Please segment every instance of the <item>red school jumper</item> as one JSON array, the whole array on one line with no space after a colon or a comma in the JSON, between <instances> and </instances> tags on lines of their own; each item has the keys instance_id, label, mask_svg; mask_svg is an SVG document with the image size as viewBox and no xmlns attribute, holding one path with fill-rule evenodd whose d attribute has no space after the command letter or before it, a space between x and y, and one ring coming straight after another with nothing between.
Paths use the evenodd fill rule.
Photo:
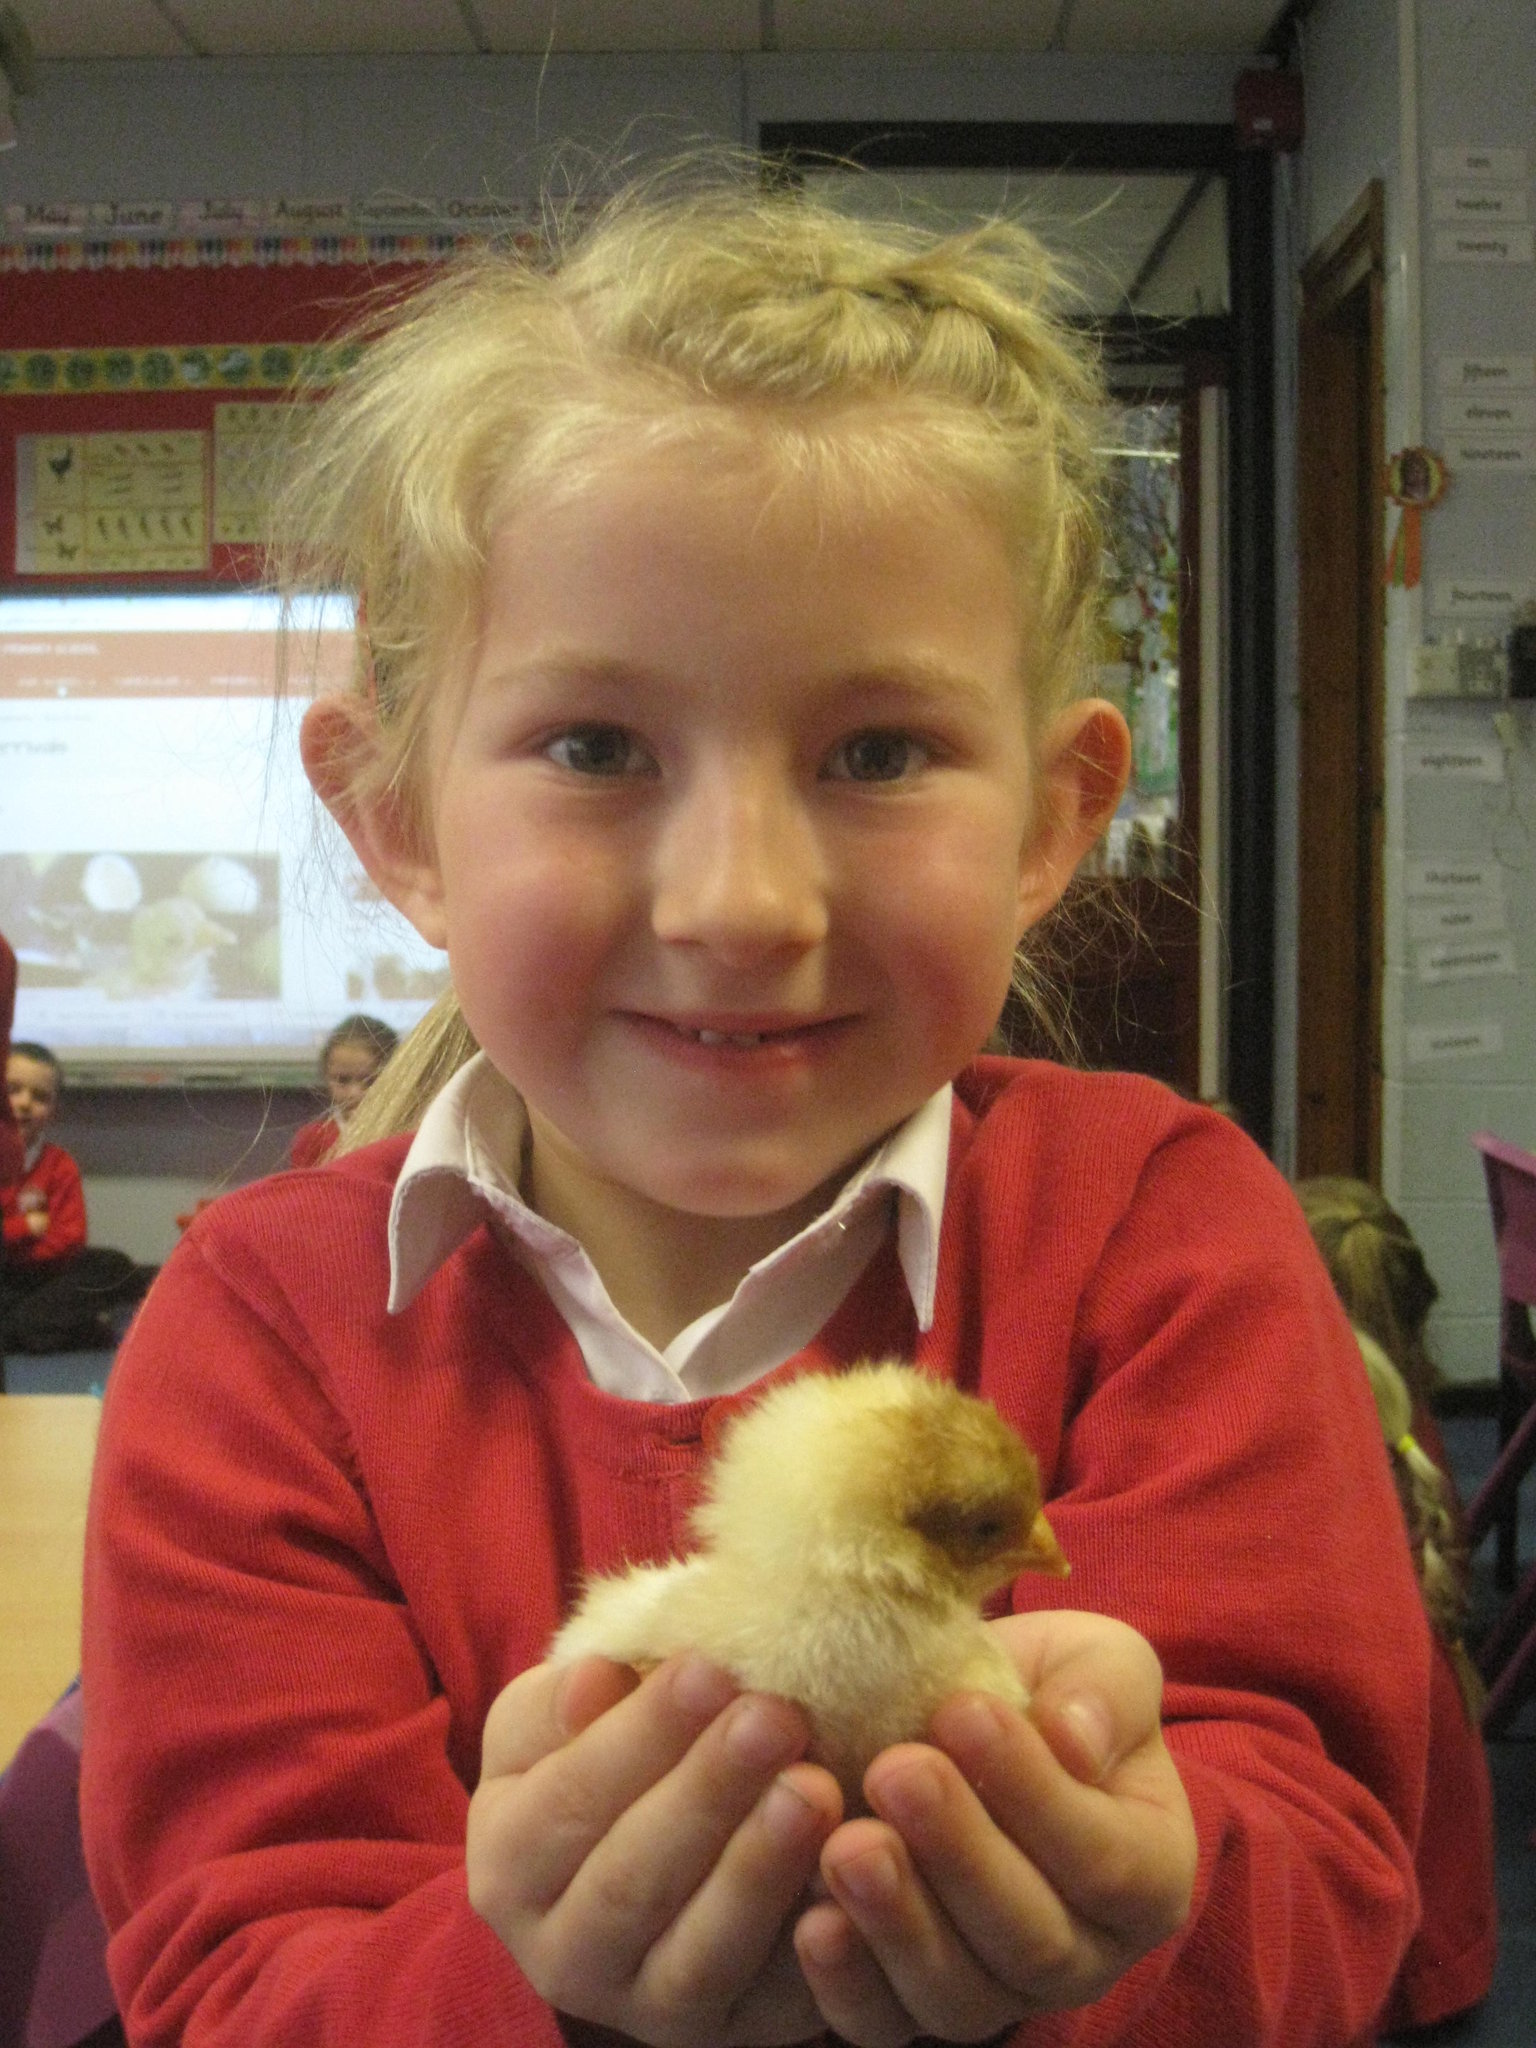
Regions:
<instances>
[{"instance_id":1,"label":"red school jumper","mask_svg":"<svg viewBox=\"0 0 1536 2048\"><path fill-rule=\"evenodd\" d=\"M290 1148L290 1164L297 1169L320 1165L329 1158L341 1135L341 1127L332 1115L327 1114L303 1125L295 1132Z\"/></svg>"},{"instance_id":2,"label":"red school jumper","mask_svg":"<svg viewBox=\"0 0 1536 2048\"><path fill-rule=\"evenodd\" d=\"M0 1231L3 1235L3 1258L6 1265L34 1269L78 1251L87 1241L87 1220L81 1175L71 1154L53 1143L44 1143L35 1161L17 1179L0 1188ZM42 1196L47 1205L48 1227L40 1236L30 1230L21 1197L27 1193Z\"/></svg>"},{"instance_id":3,"label":"red school jumper","mask_svg":"<svg viewBox=\"0 0 1536 2048\"><path fill-rule=\"evenodd\" d=\"M485 1714L501 1687L541 1656L583 1573L683 1549L714 1402L650 1406L600 1392L547 1296L487 1227L474 1231L399 1317L386 1314L388 1202L407 1142L394 1139L318 1171L263 1180L210 1206L189 1229L132 1327L107 1390L86 1544L84 1821L88 1866L110 1930L112 1976L135 2048L560 2048L567 2036L467 1901L462 1844ZM1165 1721L1199 1829L1199 1869L1190 1921L1094 2005L1021 2025L1015 2043L1340 2047L1370 2041L1417 1911L1411 1853L1424 1796L1430 1642L1375 1414L1342 1312L1288 1189L1234 1125L1139 1079L986 1059L957 1083L934 1329L921 1337L889 1243L818 1338L784 1372L897 1353L990 1399L1035 1448L1071 1581L1021 1578L1016 1605L1086 1607L1121 1617L1150 1637L1166 1670Z\"/></svg>"}]
</instances>

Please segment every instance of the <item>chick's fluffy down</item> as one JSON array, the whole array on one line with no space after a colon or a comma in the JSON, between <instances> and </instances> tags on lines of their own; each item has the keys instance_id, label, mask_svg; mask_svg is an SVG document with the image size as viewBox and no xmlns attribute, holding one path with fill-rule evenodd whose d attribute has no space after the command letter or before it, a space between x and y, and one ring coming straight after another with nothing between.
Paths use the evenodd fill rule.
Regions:
<instances>
[{"instance_id":1,"label":"chick's fluffy down","mask_svg":"<svg viewBox=\"0 0 1536 2048\"><path fill-rule=\"evenodd\" d=\"M591 1581L549 1653L563 1662L594 1653L644 1669L681 1650L696 1650L729 1671L744 1687L784 1695L805 1707L813 1727L813 1751L856 1800L867 1763L889 1744L921 1735L939 1700L959 1689L983 1690L1023 1707L1026 1689L978 1611L986 1596L1025 1569L1067 1570L1042 1513L1036 1460L990 1406L902 1364L886 1363L831 1376L809 1374L779 1385L735 1419L710 1470L692 1524L699 1548L686 1559Z\"/></svg>"}]
</instances>

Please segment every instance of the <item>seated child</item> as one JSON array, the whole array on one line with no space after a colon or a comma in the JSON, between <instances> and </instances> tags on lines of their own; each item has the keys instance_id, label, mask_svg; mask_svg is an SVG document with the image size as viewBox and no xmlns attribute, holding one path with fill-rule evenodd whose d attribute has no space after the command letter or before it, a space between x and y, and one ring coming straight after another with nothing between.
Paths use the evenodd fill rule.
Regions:
<instances>
[{"instance_id":1,"label":"seated child","mask_svg":"<svg viewBox=\"0 0 1536 2048\"><path fill-rule=\"evenodd\" d=\"M24 1145L20 1175L0 1187L3 1251L0 1255L0 1351L37 1353L116 1346L118 1332L109 1312L140 1298L154 1275L117 1250L88 1247L86 1211L80 1172L69 1153L43 1136L57 1109L63 1083L59 1063L47 1046L25 1041L12 1044L6 1065L7 1096Z\"/></svg>"},{"instance_id":2,"label":"seated child","mask_svg":"<svg viewBox=\"0 0 1536 2048\"><path fill-rule=\"evenodd\" d=\"M0 933L0 1057L8 1061L10 1033L13 1019L15 990L17 977L15 955L8 941ZM9 1182L20 1171L23 1147L20 1133L10 1110L8 1100L0 1098L0 1183Z\"/></svg>"},{"instance_id":3,"label":"seated child","mask_svg":"<svg viewBox=\"0 0 1536 2048\"><path fill-rule=\"evenodd\" d=\"M397 1046L397 1035L384 1021L360 1012L346 1017L327 1036L320 1054L320 1074L330 1103L326 1115L303 1126L294 1136L289 1160L296 1168L317 1165L330 1157L348 1120Z\"/></svg>"},{"instance_id":4,"label":"seated child","mask_svg":"<svg viewBox=\"0 0 1536 2048\"><path fill-rule=\"evenodd\" d=\"M1418 1862L1423 1917L1381 2022L1388 2032L1434 2024L1479 2003L1491 1985L1497 1938L1491 1782L1478 1724L1482 1686L1461 1639L1468 1605L1460 1504L1428 1402L1438 1377L1426 1344L1424 1324L1439 1291L1407 1224L1369 1184L1344 1177L1319 1177L1298 1183L1296 1193L1357 1336L1391 1460L1436 1647L1432 1679L1429 1776Z\"/></svg>"}]
</instances>

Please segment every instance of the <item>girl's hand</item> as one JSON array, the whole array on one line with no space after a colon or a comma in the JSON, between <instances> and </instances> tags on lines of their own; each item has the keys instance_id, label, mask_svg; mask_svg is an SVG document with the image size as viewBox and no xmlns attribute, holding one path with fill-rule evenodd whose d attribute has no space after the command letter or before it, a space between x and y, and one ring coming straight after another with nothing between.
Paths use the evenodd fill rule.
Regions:
<instances>
[{"instance_id":1,"label":"girl's hand","mask_svg":"<svg viewBox=\"0 0 1536 2048\"><path fill-rule=\"evenodd\" d=\"M502 1940L535 1990L557 2010L665 2048L732 2048L798 2042L824 2027L795 1957L789 1932L826 1840L841 1817L841 1798L831 1774L799 1761L810 1737L803 1715L781 1699L739 1693L726 1676L694 1657L671 1660L637 1683L634 1672L598 1659L526 1671L501 1693L486 1721L481 1782L471 1801L466 1850L470 1902Z\"/></svg>"},{"instance_id":2,"label":"girl's hand","mask_svg":"<svg viewBox=\"0 0 1536 2048\"><path fill-rule=\"evenodd\" d=\"M1151 1646L1125 1625L1087 1613L1041 1612L996 1623L1033 1696L1027 1716L980 1694L955 1695L935 1713L927 1742L885 1750L868 1768L864 1791L876 1818L854 1820L837 1829L822 1852L821 1868L831 1899L808 1909L795 1930L795 1947L826 2024L858 2048L899 2048L921 2034L956 2041L982 2041L1030 2013L1091 2003L1187 1918L1196 1868L1196 1839L1190 1808L1160 1730L1161 1672Z\"/></svg>"}]
</instances>

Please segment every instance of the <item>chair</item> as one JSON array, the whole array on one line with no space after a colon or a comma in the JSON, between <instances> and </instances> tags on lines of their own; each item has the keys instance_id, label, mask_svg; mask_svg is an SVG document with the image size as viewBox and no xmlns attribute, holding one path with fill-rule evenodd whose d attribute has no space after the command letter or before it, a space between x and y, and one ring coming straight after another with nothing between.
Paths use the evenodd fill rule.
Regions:
<instances>
[{"instance_id":1,"label":"chair","mask_svg":"<svg viewBox=\"0 0 1536 2048\"><path fill-rule=\"evenodd\" d=\"M80 1838L78 1784L82 1724L80 1694L75 1684L27 1736L0 1780L0 2041L35 2048L121 2048L123 2037L105 1964L106 1932L88 1884Z\"/></svg>"},{"instance_id":2,"label":"chair","mask_svg":"<svg viewBox=\"0 0 1536 2048\"><path fill-rule=\"evenodd\" d=\"M1529 1312L1536 1303L1536 1154L1482 1132L1471 1140L1483 1158L1500 1278L1499 1409L1499 1452L1492 1470L1467 1507L1468 1546L1474 1550L1492 1527L1497 1529L1496 1584L1513 1593L1480 1647L1477 1661L1490 1688L1483 1721L1485 1734L1499 1734L1536 1682L1536 1564L1517 1585L1519 1488L1536 1460L1536 1339Z\"/></svg>"}]
</instances>

